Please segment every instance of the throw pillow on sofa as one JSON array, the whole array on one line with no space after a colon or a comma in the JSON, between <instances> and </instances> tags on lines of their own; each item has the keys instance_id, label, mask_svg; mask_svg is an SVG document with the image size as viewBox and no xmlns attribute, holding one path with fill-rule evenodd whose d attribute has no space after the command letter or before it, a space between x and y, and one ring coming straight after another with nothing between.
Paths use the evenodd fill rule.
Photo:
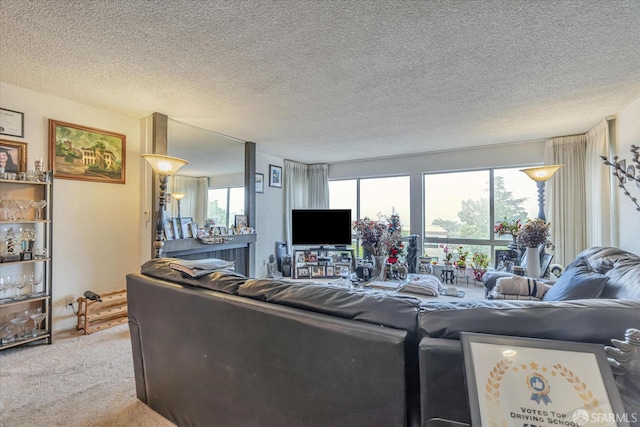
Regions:
<instances>
[{"instance_id":1,"label":"throw pillow on sofa","mask_svg":"<svg viewBox=\"0 0 640 427\"><path fill-rule=\"evenodd\" d=\"M608 280L607 276L593 271L585 258L580 257L569 264L560 278L544 295L543 301L557 301L598 298L601 294Z\"/></svg>"}]
</instances>

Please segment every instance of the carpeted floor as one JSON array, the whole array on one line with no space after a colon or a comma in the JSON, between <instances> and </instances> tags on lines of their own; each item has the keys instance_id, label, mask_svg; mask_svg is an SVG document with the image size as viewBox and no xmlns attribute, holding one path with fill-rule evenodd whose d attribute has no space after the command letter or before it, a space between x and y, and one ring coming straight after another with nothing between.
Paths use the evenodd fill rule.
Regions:
<instances>
[{"instance_id":1,"label":"carpeted floor","mask_svg":"<svg viewBox=\"0 0 640 427\"><path fill-rule=\"evenodd\" d=\"M12 348L0 352L0 427L41 427L48 426L83 427L87 426L104 427L169 427L174 425L136 399L128 324L85 336L75 332L67 332L54 336L54 344Z\"/></svg>"}]
</instances>

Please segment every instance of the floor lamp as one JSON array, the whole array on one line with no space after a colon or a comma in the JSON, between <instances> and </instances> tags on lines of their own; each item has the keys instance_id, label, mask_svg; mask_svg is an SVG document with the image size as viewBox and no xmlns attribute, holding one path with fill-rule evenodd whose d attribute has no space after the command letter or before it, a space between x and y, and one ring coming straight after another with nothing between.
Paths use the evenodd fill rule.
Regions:
<instances>
[{"instance_id":1,"label":"floor lamp","mask_svg":"<svg viewBox=\"0 0 640 427\"><path fill-rule=\"evenodd\" d=\"M180 218L181 216L181 200L187 195L184 193L171 193L172 198L176 200L177 202L177 217Z\"/></svg>"},{"instance_id":2,"label":"floor lamp","mask_svg":"<svg viewBox=\"0 0 640 427\"><path fill-rule=\"evenodd\" d=\"M159 205L156 226L156 235L154 241L155 258L160 258L164 244L162 235L165 221L165 195L169 176L176 173L180 168L188 163L188 161L170 156L151 154L143 154L142 157L150 164L154 171L158 176L160 184Z\"/></svg>"},{"instance_id":3,"label":"floor lamp","mask_svg":"<svg viewBox=\"0 0 640 427\"><path fill-rule=\"evenodd\" d=\"M546 219L544 211L544 198L545 182L553 176L557 170L564 166L562 165L548 165L550 166L545 166L522 169L521 171L528 175L532 180L536 181L538 190L538 208L539 206L538 218L539 218L546 222Z\"/></svg>"}]
</instances>

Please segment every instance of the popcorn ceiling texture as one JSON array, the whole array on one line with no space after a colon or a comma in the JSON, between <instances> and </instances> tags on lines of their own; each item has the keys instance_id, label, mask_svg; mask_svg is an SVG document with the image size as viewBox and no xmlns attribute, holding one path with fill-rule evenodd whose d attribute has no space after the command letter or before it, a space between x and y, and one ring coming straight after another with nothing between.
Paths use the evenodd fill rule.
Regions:
<instances>
[{"instance_id":1,"label":"popcorn ceiling texture","mask_svg":"<svg viewBox=\"0 0 640 427\"><path fill-rule=\"evenodd\" d=\"M264 152L307 163L329 162L530 140L585 132L609 114L615 114L640 96L640 3L636 0L537 1L521 0L445 1L325 1L57 0L0 0L0 81L141 118L157 111L180 121L257 143Z\"/></svg>"}]
</instances>

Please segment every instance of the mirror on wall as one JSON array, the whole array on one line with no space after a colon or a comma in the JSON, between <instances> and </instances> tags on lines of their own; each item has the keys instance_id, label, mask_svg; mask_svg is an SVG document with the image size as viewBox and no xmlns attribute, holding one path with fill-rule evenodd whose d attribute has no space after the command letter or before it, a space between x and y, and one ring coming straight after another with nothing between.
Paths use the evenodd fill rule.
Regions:
<instances>
[{"instance_id":1,"label":"mirror on wall","mask_svg":"<svg viewBox=\"0 0 640 427\"><path fill-rule=\"evenodd\" d=\"M167 154L173 156L188 160L189 164L180 169L179 175L194 177L209 177L211 187L215 186L216 181L224 182L224 186L244 186L245 149L243 141L169 118L167 122Z\"/></svg>"}]
</instances>

